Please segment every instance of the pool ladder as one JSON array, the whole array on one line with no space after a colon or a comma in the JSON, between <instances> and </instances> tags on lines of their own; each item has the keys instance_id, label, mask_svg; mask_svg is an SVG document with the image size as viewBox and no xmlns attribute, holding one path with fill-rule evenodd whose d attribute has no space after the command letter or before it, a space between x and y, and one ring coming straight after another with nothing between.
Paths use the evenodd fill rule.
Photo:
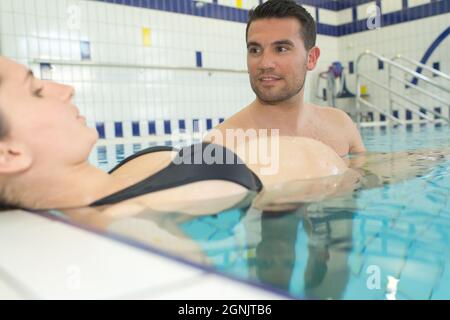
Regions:
<instances>
[{"instance_id":1,"label":"pool ladder","mask_svg":"<svg viewBox=\"0 0 450 320\"><path fill-rule=\"evenodd\" d=\"M406 86L405 87L410 88L421 94L441 103L443 107L450 107L450 99L442 97L440 94L444 95L450 94L450 76L440 71L414 60L398 54L391 59L385 57L369 50L367 50L358 56L356 63L356 89L357 95L356 99L357 115L357 122L359 126L361 122L361 104L376 111L385 116L390 124L398 124L403 125L405 122L394 116L392 112L394 103L393 95L412 105L407 106L395 100L396 105L419 116L424 119L433 122L437 119L442 119L450 124L450 118L432 109L425 106L419 102L392 89L393 79ZM366 100L361 93L361 79L364 79L374 84L388 92L389 98L389 106L388 110L381 108ZM387 66L388 77L388 81L387 85L361 72L360 63L364 57L369 57L377 59ZM414 83L401 78L393 73L393 68L402 71L405 75L411 75L415 78L423 81L437 90L439 94L433 93L428 90L423 88ZM406 62L424 70L426 70L448 82L448 86L445 86L422 74L399 63L400 61ZM436 117L431 117L424 112L430 113Z\"/></svg>"}]
</instances>

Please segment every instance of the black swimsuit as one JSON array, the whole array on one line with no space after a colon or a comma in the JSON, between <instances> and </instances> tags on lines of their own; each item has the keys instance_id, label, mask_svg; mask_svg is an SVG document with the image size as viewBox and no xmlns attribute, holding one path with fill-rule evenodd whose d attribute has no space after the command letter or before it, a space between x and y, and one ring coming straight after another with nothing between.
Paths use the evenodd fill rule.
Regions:
<instances>
[{"instance_id":1,"label":"black swimsuit","mask_svg":"<svg viewBox=\"0 0 450 320\"><path fill-rule=\"evenodd\" d=\"M201 143L182 148L174 159L166 168L139 182L133 185L93 203L91 206L96 206L112 204L149 193L166 189L180 186L195 182L209 180L224 180L233 182L241 185L252 191L259 192L263 187L260 180L242 161L237 155L228 149L220 145L205 143ZM113 172L128 162L140 156L154 152L169 151L176 151L177 149L170 147L152 147L141 151L129 157L112 169L109 173ZM213 160L211 164L205 163L204 156L211 155Z\"/></svg>"}]
</instances>

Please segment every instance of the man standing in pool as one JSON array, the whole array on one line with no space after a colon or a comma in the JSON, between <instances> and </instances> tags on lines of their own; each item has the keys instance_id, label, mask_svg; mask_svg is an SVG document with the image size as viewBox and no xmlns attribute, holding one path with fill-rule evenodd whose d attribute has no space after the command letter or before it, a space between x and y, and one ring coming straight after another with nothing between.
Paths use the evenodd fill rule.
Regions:
<instances>
[{"instance_id":1,"label":"man standing in pool","mask_svg":"<svg viewBox=\"0 0 450 320\"><path fill-rule=\"evenodd\" d=\"M315 46L316 40L316 25L311 15L301 6L290 0L269 0L250 11L246 34L247 44L247 63L251 86L257 97L252 103L215 128L224 136L226 131L240 129L246 130L279 129L279 134L283 136L299 136L312 138L320 141L332 147L341 157L351 153L362 153L365 149L359 131L349 116L344 112L335 108L321 107L304 102L304 88L306 73L314 69L320 55L320 49Z\"/></svg>"}]
</instances>

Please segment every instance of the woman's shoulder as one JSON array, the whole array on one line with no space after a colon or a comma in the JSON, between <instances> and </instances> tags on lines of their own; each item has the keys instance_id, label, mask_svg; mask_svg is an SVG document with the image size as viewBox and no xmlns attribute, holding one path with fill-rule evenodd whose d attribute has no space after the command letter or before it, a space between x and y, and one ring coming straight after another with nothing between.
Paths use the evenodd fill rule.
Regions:
<instances>
[{"instance_id":1,"label":"woman's shoulder","mask_svg":"<svg viewBox=\"0 0 450 320\"><path fill-rule=\"evenodd\" d=\"M167 167L176 155L178 151L177 149L170 147L163 147L159 146L145 149L127 158L121 162L111 170L110 169L109 174L116 176L124 175L129 176L133 176L140 180L144 177L149 176Z\"/></svg>"},{"instance_id":2,"label":"woman's shoulder","mask_svg":"<svg viewBox=\"0 0 450 320\"><path fill-rule=\"evenodd\" d=\"M143 156L156 153L159 152L176 151L176 148L175 148L171 146L151 146L153 147L146 148L128 157L115 166L114 168L109 171L109 173L113 173L114 172L128 163Z\"/></svg>"}]
</instances>

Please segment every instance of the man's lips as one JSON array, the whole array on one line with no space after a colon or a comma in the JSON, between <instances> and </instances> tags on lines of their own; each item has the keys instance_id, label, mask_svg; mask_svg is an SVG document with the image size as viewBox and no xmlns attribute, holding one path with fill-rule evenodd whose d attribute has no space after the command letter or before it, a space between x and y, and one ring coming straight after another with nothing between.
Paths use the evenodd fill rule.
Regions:
<instances>
[{"instance_id":1,"label":"man's lips","mask_svg":"<svg viewBox=\"0 0 450 320\"><path fill-rule=\"evenodd\" d=\"M281 80L281 78L277 76L262 76L257 79L263 84L270 85L272 85L276 83Z\"/></svg>"},{"instance_id":2,"label":"man's lips","mask_svg":"<svg viewBox=\"0 0 450 320\"><path fill-rule=\"evenodd\" d=\"M274 81L281 80L281 77L270 75L266 75L268 76L260 76L259 79L261 81Z\"/></svg>"}]
</instances>

